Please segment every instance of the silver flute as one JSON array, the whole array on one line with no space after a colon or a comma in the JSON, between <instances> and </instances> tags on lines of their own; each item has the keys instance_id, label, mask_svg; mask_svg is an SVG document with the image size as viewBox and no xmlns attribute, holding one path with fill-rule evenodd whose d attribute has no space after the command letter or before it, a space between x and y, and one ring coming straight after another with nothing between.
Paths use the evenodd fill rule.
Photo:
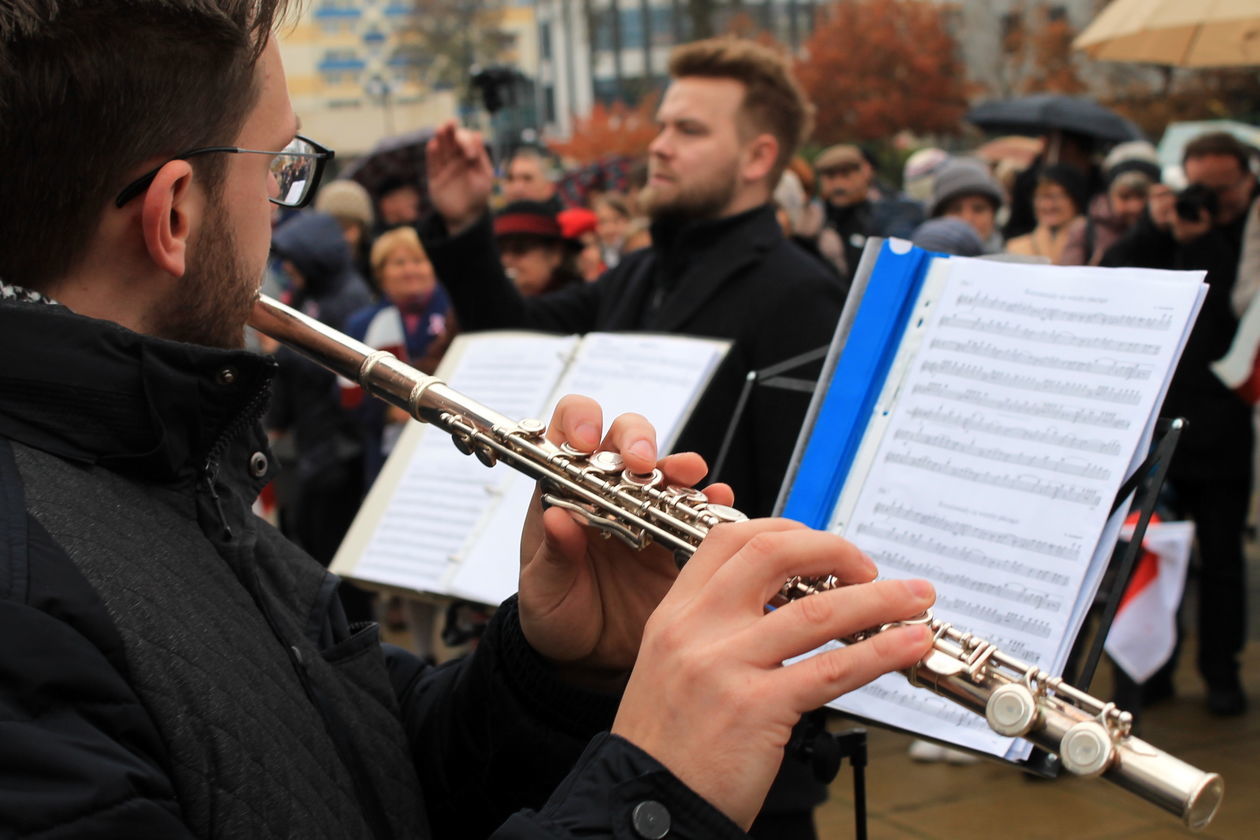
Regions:
<instances>
[{"instance_id":1,"label":"silver flute","mask_svg":"<svg viewBox=\"0 0 1260 840\"><path fill-rule=\"evenodd\" d=\"M616 452L588 452L547 440L542 420L512 420L448 387L444 382L408 366L388 352L374 350L266 296L259 295L249 325L422 421L443 429L463 453L474 455L488 467L501 462L541 482L544 502L568 510L608 537L615 536L640 550L652 542L674 551L681 563L691 556L713 526L747 519L736 509L711 503L695 488L666 484L660 470L642 474L629 472ZM1058 756L1064 768L1076 775L1105 778L1181 818L1190 829L1203 829L1214 818L1223 797L1224 783L1219 774L1202 771L1132 735L1133 715L1094 697L1037 668L1001 652L994 645L935 618L928 612L916 619L867 630L837 641L853 644L892 627L910 623L927 624L935 640L927 655L904 673L912 684L928 689L984 717L993 730L1005 736L1021 737ZM841 586L834 577L791 577L772 600L771 607Z\"/></svg>"}]
</instances>

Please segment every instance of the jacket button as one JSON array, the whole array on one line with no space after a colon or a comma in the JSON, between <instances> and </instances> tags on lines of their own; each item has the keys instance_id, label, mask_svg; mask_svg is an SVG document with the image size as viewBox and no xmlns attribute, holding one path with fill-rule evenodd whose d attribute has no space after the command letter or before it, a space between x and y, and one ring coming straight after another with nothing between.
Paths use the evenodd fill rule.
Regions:
<instances>
[{"instance_id":1,"label":"jacket button","mask_svg":"<svg viewBox=\"0 0 1260 840\"><path fill-rule=\"evenodd\" d=\"M632 810L631 819L632 825L636 833L645 840L660 840L668 835L671 827L671 818L668 810L659 802L652 800L646 800L636 805Z\"/></svg>"},{"instance_id":2,"label":"jacket button","mask_svg":"<svg viewBox=\"0 0 1260 840\"><path fill-rule=\"evenodd\" d=\"M264 453L260 451L253 453L250 457L249 468L252 475L256 478L261 478L266 474L269 464L268 460Z\"/></svg>"},{"instance_id":3,"label":"jacket button","mask_svg":"<svg viewBox=\"0 0 1260 840\"><path fill-rule=\"evenodd\" d=\"M237 371L232 367L224 367L216 372L215 377L217 383L225 386L234 384L237 380Z\"/></svg>"}]
</instances>

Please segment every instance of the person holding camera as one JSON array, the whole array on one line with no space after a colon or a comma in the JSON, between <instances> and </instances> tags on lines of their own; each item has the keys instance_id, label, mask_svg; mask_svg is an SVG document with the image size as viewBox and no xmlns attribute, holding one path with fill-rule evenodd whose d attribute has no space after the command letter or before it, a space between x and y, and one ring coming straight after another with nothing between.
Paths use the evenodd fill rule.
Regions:
<instances>
[{"instance_id":1,"label":"person holding camera","mask_svg":"<svg viewBox=\"0 0 1260 840\"><path fill-rule=\"evenodd\" d=\"M1201 563L1198 618L1198 669L1208 688L1207 708L1215 715L1239 715L1247 710L1237 660L1245 642L1246 618L1243 541L1251 489L1254 442L1251 407L1212 373L1209 364L1226 354L1239 323L1230 301L1236 282L1245 224L1258 189L1250 167L1250 150L1228 133L1208 133L1195 138L1184 149L1183 164L1189 186L1178 195L1162 185L1152 185L1146 216L1104 255L1102 265L1207 271L1209 291L1172 381L1162 414L1189 420L1169 469L1168 482L1180 513L1195 521ZM1175 654L1172 661L1146 683L1143 694L1147 702L1171 696Z\"/></svg>"}]
</instances>

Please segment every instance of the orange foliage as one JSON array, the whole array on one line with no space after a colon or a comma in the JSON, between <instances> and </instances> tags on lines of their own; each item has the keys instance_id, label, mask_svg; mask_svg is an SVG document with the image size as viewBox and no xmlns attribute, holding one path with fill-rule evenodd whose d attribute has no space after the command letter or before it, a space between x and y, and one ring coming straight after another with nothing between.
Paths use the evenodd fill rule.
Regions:
<instances>
[{"instance_id":1,"label":"orange foliage","mask_svg":"<svg viewBox=\"0 0 1260 840\"><path fill-rule=\"evenodd\" d=\"M905 129L918 133L955 133L967 107L967 87L956 43L948 31L938 5L927 0L848 0L833 5L821 14L815 30L804 45L806 56L796 66L797 77L817 109L814 137L820 143L888 138Z\"/></svg>"},{"instance_id":2,"label":"orange foliage","mask_svg":"<svg viewBox=\"0 0 1260 840\"><path fill-rule=\"evenodd\" d=\"M651 95L632 108L622 103L616 103L610 107L597 103L587 117L575 119L571 138L566 141L553 141L548 144L552 151L564 159L580 164L589 163L615 154L635 158L646 156L647 148L657 133L655 118L657 97Z\"/></svg>"}]
</instances>

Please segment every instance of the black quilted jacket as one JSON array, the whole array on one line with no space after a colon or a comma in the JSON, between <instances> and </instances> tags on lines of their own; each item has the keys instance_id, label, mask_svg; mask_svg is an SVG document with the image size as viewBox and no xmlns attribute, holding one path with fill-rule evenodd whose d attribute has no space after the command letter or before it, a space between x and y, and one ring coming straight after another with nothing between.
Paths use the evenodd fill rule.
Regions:
<instances>
[{"instance_id":1,"label":"black quilted jacket","mask_svg":"<svg viewBox=\"0 0 1260 840\"><path fill-rule=\"evenodd\" d=\"M619 739L596 733L610 722L616 700L559 685L525 641L511 600L500 612L475 656L440 668L427 667L400 650L383 651L373 626L347 627L334 596L337 580L249 513L249 504L271 473L270 456L258 422L274 365L263 357L154 340L44 304L0 302L0 571L0 837L217 838L631 837L636 806L653 799L672 815L672 837L743 836L648 756Z\"/></svg>"}]
</instances>

